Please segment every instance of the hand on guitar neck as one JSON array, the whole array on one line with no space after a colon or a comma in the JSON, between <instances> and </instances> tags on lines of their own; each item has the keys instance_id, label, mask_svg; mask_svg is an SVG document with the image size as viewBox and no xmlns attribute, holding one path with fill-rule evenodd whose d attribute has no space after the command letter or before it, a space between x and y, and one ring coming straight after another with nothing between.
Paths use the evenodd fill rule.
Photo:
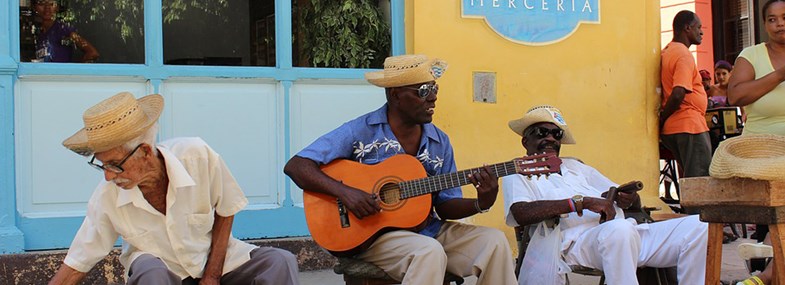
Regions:
<instances>
[{"instance_id":1,"label":"hand on guitar neck","mask_svg":"<svg viewBox=\"0 0 785 285\"><path fill-rule=\"evenodd\" d=\"M486 164L479 171L473 173L468 176L475 187L477 191L477 198L479 209L486 210L494 205L498 192L498 178Z\"/></svg>"},{"instance_id":2,"label":"hand on guitar neck","mask_svg":"<svg viewBox=\"0 0 785 285\"><path fill-rule=\"evenodd\" d=\"M467 177L469 181L477 191L477 199L467 198L457 199L453 199L436 206L436 211L439 216L444 219L459 219L471 216L480 213L484 213L492 207L496 199L498 191L498 177L489 166L485 166L471 170Z\"/></svg>"}]
</instances>

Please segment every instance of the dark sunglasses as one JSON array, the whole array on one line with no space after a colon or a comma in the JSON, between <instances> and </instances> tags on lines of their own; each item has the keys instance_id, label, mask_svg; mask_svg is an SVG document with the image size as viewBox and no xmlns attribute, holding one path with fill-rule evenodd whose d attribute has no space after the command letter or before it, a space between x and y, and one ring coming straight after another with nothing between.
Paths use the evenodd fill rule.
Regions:
<instances>
[{"instance_id":1,"label":"dark sunglasses","mask_svg":"<svg viewBox=\"0 0 785 285\"><path fill-rule=\"evenodd\" d=\"M564 134L564 130L559 128L554 129L550 129L545 127L535 127L530 130L528 135L534 135L538 138L543 139L541 138L545 138L550 134L554 139L558 140L560 140L563 138Z\"/></svg>"},{"instance_id":2,"label":"dark sunglasses","mask_svg":"<svg viewBox=\"0 0 785 285\"><path fill-rule=\"evenodd\" d=\"M425 98L429 96L431 94L437 94L439 89L438 84L434 83L434 84L427 83L422 85L418 88L412 87L399 87L402 88L406 89L417 90L418 92L418 96L421 98Z\"/></svg>"},{"instance_id":3,"label":"dark sunglasses","mask_svg":"<svg viewBox=\"0 0 785 285\"><path fill-rule=\"evenodd\" d=\"M108 171L117 174L125 172L122 166L136 151L143 144L140 144L135 148L118 163L117 164L109 163L101 165L94 163L95 159L94 155L88 164L101 171Z\"/></svg>"}]
</instances>

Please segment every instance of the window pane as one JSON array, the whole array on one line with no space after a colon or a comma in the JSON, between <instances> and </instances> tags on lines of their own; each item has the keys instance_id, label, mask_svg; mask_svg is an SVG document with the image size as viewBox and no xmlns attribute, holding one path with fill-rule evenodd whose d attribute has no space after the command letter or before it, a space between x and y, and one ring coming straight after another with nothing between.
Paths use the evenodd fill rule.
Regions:
<instances>
[{"instance_id":1,"label":"window pane","mask_svg":"<svg viewBox=\"0 0 785 285\"><path fill-rule=\"evenodd\" d=\"M275 66L275 49L274 0L209 0L203 1L163 0L163 18L164 58L166 64L189 65Z\"/></svg>"},{"instance_id":2,"label":"window pane","mask_svg":"<svg viewBox=\"0 0 785 285\"><path fill-rule=\"evenodd\" d=\"M391 31L390 0L347 0L343 1L327 0L292 0L293 12L293 33L294 43L293 62L294 66L310 67L381 68L385 58L390 55L391 39Z\"/></svg>"},{"instance_id":3,"label":"window pane","mask_svg":"<svg viewBox=\"0 0 785 285\"><path fill-rule=\"evenodd\" d=\"M20 0L20 53L22 62L90 62L113 63L144 63L143 0L116 0L112 1L96 0Z\"/></svg>"}]
</instances>

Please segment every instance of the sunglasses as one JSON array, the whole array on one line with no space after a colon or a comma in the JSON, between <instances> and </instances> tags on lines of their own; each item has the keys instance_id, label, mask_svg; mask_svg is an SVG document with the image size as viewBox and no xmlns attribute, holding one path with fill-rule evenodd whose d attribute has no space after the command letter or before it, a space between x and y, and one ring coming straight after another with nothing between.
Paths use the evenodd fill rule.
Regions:
<instances>
[{"instance_id":1,"label":"sunglasses","mask_svg":"<svg viewBox=\"0 0 785 285\"><path fill-rule=\"evenodd\" d=\"M559 128L554 129L550 129L545 127L533 127L528 133L528 135L534 135L538 138L541 139L545 138L549 135L551 135L554 139L559 140L563 139L564 134L564 130Z\"/></svg>"},{"instance_id":2,"label":"sunglasses","mask_svg":"<svg viewBox=\"0 0 785 285\"><path fill-rule=\"evenodd\" d=\"M423 99L427 97L431 94L437 94L439 89L438 84L434 83L433 84L427 83L422 85L418 88L412 87L399 87L402 88L406 89L417 90L418 92L418 96Z\"/></svg>"},{"instance_id":3,"label":"sunglasses","mask_svg":"<svg viewBox=\"0 0 785 285\"><path fill-rule=\"evenodd\" d=\"M101 165L94 163L95 159L95 156L87 163L100 171L108 171L117 174L125 172L122 166L139 148L143 144L140 144L135 148L128 154L117 164L109 163Z\"/></svg>"}]
</instances>

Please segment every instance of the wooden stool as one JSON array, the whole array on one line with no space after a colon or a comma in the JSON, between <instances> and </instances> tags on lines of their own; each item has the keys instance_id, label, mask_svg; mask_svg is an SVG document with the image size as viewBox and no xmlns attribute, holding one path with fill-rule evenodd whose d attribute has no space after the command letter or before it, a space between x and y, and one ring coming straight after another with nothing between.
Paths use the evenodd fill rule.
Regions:
<instances>
[{"instance_id":1,"label":"wooden stool","mask_svg":"<svg viewBox=\"0 0 785 285\"><path fill-rule=\"evenodd\" d=\"M709 223L706 271L706 284L719 285L721 268L723 227L724 223L745 223L768 224L770 229L772 245L774 250L773 267L773 284L785 285L785 251L783 247L785 239L785 181L770 181L739 178L725 179L719 179L708 177L680 178L682 201L683 206L694 207L700 210L700 220Z\"/></svg>"}]
</instances>

